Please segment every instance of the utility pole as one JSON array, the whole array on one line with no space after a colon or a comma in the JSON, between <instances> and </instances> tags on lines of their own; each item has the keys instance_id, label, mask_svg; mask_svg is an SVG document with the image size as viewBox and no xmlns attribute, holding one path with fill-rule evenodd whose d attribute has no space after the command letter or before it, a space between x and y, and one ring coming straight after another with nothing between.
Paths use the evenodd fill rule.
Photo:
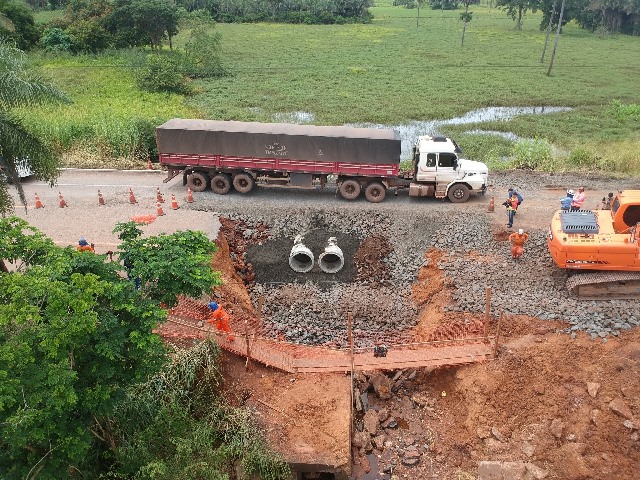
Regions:
<instances>
[{"instance_id":1,"label":"utility pole","mask_svg":"<svg viewBox=\"0 0 640 480\"><path fill-rule=\"evenodd\" d=\"M564 8L565 4L565 0L562 0L561 8L559 16L558 23L554 45L549 67L547 72L547 76L550 76L553 65L561 28L562 24Z\"/></svg>"},{"instance_id":2,"label":"utility pole","mask_svg":"<svg viewBox=\"0 0 640 480\"><path fill-rule=\"evenodd\" d=\"M555 15L555 11L557 3L557 1L555 1L553 5L552 11L551 14L546 31L545 43L544 44L543 51L542 53L540 62L543 64L549 37L552 25L553 19Z\"/></svg>"}]
</instances>

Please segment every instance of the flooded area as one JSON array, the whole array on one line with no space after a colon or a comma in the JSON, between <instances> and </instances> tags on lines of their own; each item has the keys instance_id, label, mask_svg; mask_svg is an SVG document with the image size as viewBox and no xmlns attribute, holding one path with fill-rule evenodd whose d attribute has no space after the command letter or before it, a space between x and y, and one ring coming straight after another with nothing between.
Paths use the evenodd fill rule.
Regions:
<instances>
[{"instance_id":1,"label":"flooded area","mask_svg":"<svg viewBox=\"0 0 640 480\"><path fill-rule=\"evenodd\" d=\"M346 126L368 128L389 128L397 131L402 141L401 154L401 159L411 158L411 148L419 136L426 135L442 135L441 127L447 125L469 125L497 121L509 121L518 116L527 115L538 115L571 111L571 107L558 107L536 106L534 107L488 107L470 111L461 116L448 119L424 121L415 121L404 124L395 125L364 123L347 124ZM312 124L315 120L315 116L308 112L286 112L273 115L273 121L278 122L302 124ZM471 134L492 135L501 136L509 140L515 141L520 138L514 133L477 129L466 132Z\"/></svg>"}]
</instances>

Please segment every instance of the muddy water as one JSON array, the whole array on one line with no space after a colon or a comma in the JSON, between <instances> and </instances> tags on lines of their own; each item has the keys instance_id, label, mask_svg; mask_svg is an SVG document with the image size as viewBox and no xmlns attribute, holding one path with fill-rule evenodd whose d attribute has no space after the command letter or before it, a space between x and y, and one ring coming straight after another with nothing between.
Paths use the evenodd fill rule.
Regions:
<instances>
[{"instance_id":1,"label":"muddy water","mask_svg":"<svg viewBox=\"0 0 640 480\"><path fill-rule=\"evenodd\" d=\"M518 116L525 115L536 115L571 111L571 107L553 107L537 106L535 107L487 107L468 112L461 116L448 119L425 121L415 121L407 124L393 125L365 123L348 124L347 126L373 128L391 128L396 130L399 134L402 142L401 159L407 159L411 157L411 148L420 135L442 135L441 127L445 125L468 125L496 121L508 121ZM273 115L273 121L280 122L302 124L310 124L315 121L315 117L312 113L304 112L286 112ZM518 140L518 136L511 132L504 132L481 130L470 130L468 133L488 135L498 135L513 141Z\"/></svg>"}]
</instances>

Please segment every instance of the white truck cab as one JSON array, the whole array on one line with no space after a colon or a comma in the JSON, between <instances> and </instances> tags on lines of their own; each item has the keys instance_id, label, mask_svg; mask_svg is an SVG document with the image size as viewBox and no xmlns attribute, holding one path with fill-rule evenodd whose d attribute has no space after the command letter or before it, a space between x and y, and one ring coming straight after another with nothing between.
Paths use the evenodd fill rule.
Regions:
<instances>
[{"instance_id":1,"label":"white truck cab","mask_svg":"<svg viewBox=\"0 0 640 480\"><path fill-rule=\"evenodd\" d=\"M488 178L488 168L484 163L461 158L462 150L452 139L444 137L420 136L414 147L414 179L416 183L410 186L410 196L434 196L438 198L448 197L452 202L457 203L465 202L472 192L484 194L487 188Z\"/></svg>"}]
</instances>

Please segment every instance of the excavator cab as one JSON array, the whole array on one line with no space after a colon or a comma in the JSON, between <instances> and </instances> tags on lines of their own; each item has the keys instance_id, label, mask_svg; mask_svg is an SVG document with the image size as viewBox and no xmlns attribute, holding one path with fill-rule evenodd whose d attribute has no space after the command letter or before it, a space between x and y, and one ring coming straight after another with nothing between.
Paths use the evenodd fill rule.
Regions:
<instances>
[{"instance_id":1,"label":"excavator cab","mask_svg":"<svg viewBox=\"0 0 640 480\"><path fill-rule=\"evenodd\" d=\"M618 233L624 233L630 231L640 220L640 191L636 190L619 192L612 202L611 211L613 222L613 228Z\"/></svg>"}]
</instances>

